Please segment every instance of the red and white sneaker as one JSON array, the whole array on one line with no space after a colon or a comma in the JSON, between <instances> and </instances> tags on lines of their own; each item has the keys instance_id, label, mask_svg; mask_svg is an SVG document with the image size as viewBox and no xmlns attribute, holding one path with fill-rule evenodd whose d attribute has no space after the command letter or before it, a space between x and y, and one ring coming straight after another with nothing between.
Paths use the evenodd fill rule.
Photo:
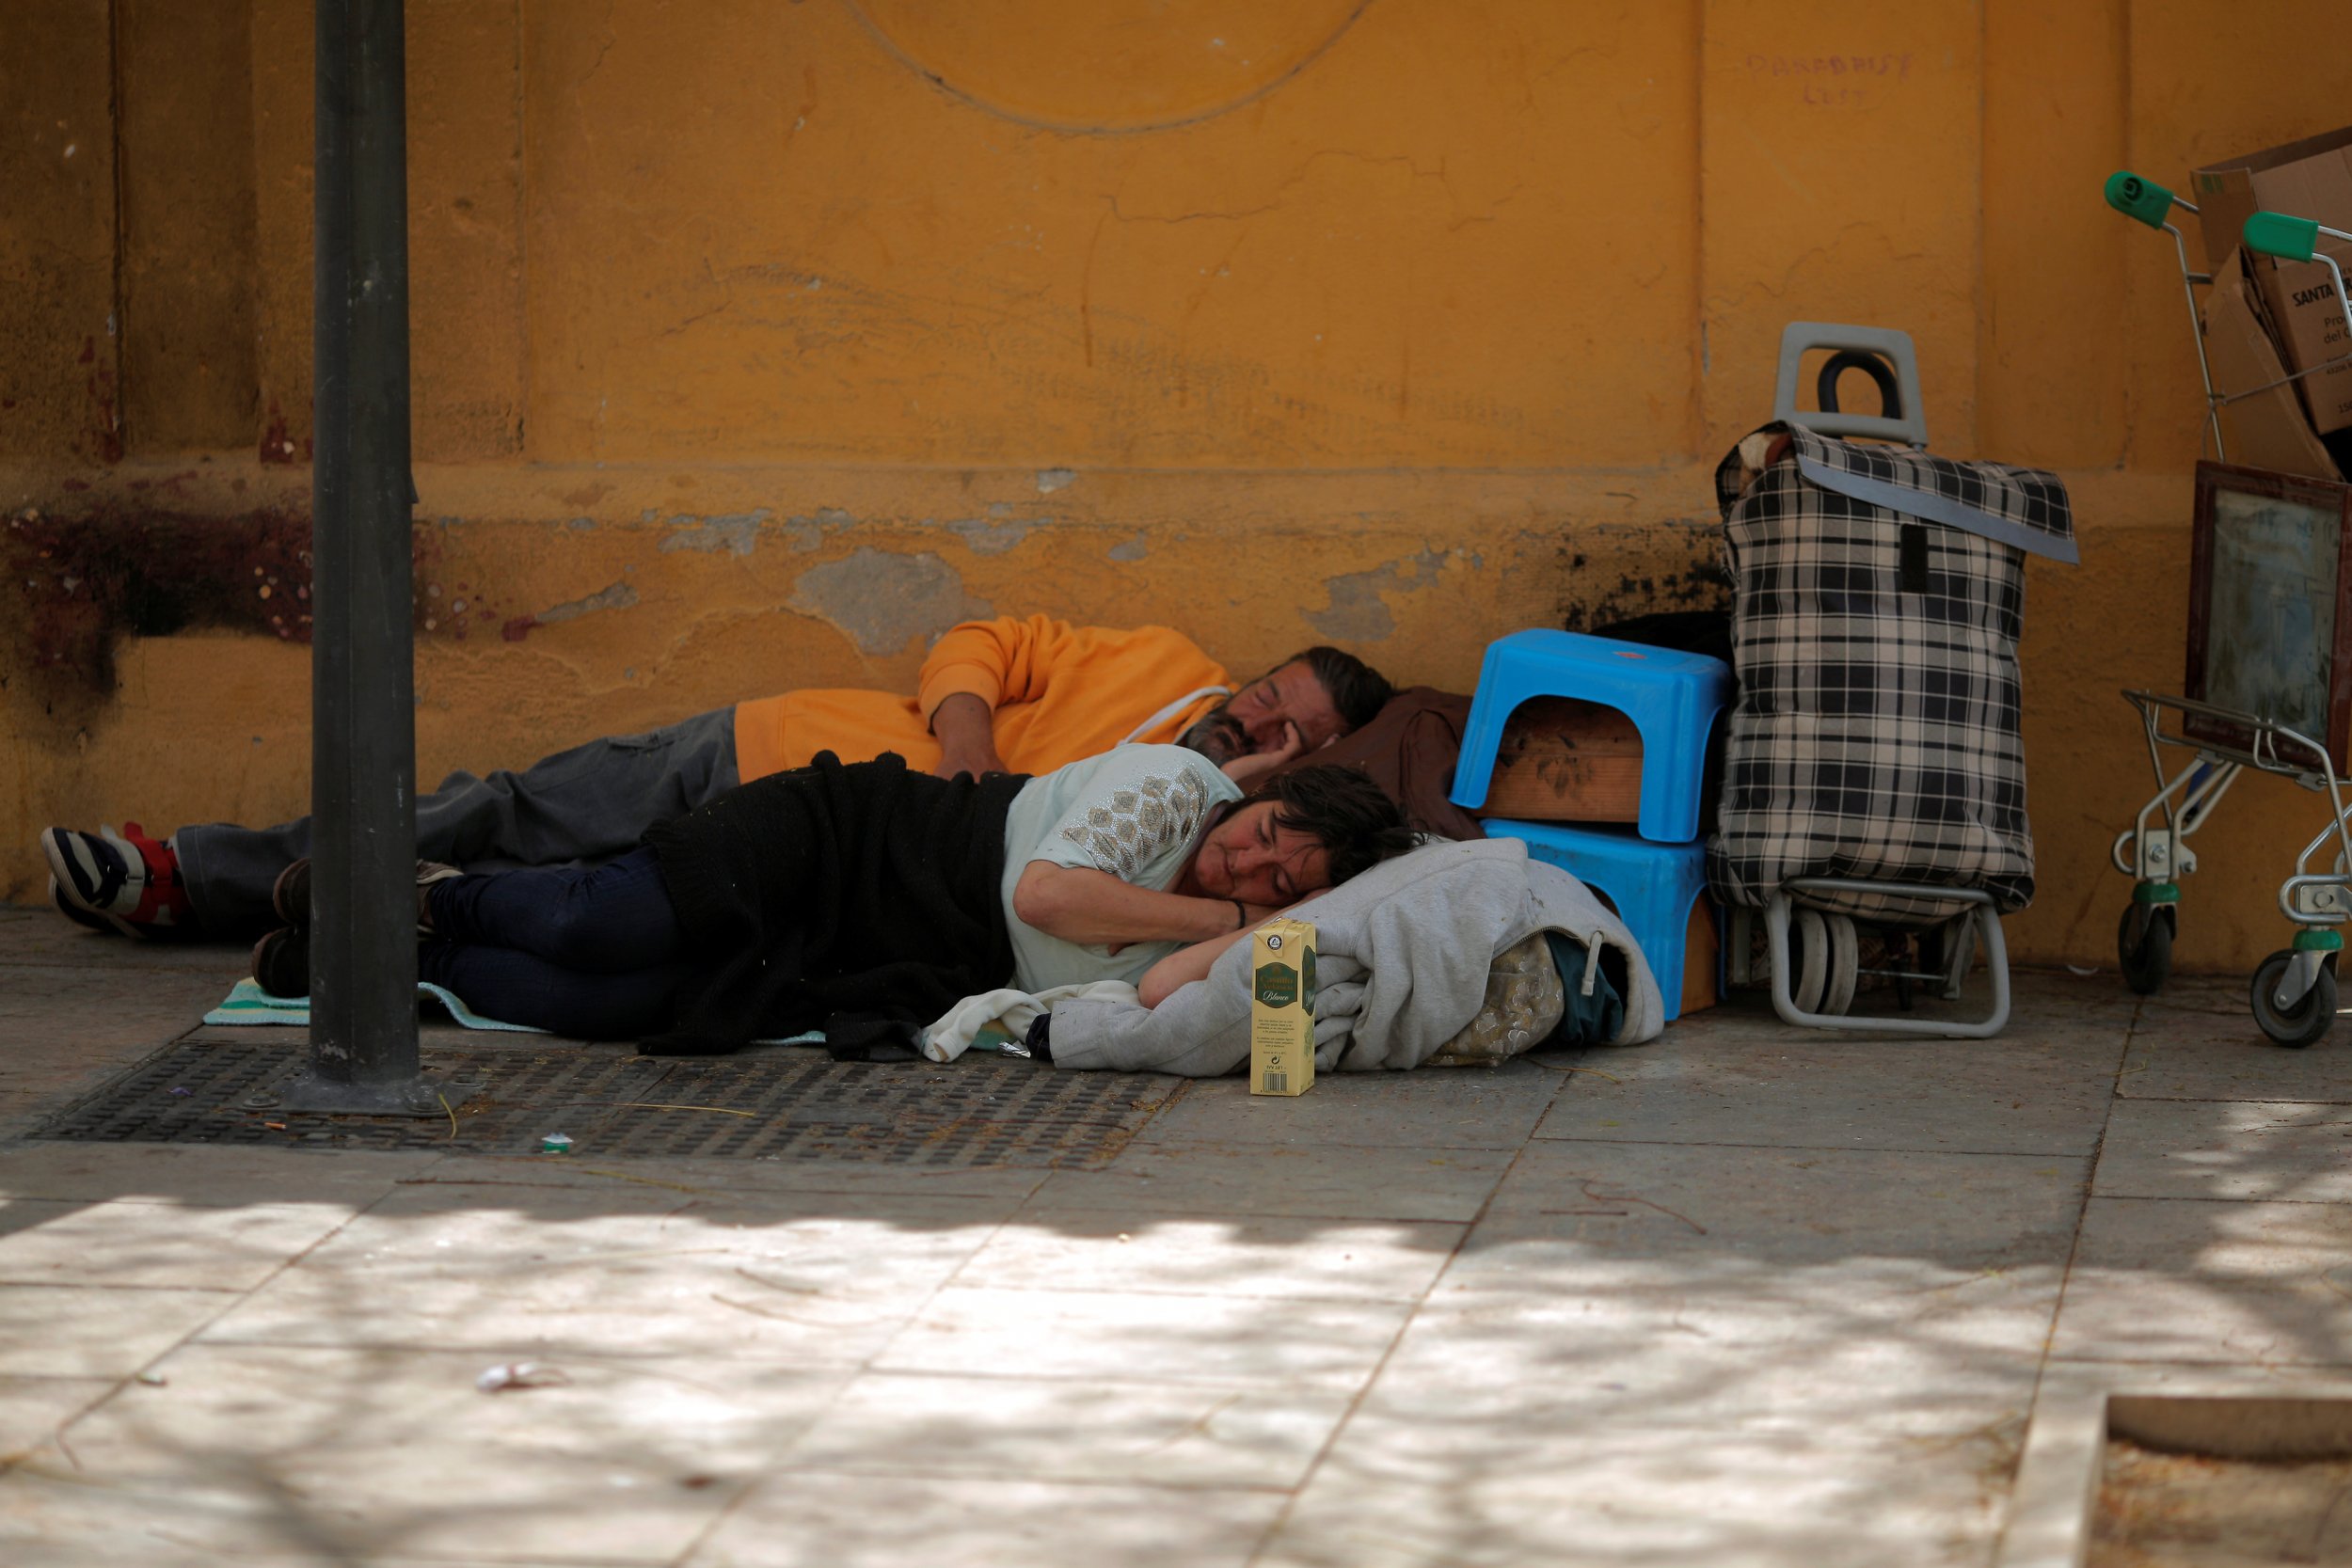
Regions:
<instances>
[{"instance_id":1,"label":"red and white sneaker","mask_svg":"<svg viewBox=\"0 0 2352 1568\"><path fill-rule=\"evenodd\" d=\"M59 910L81 924L101 927L144 940L190 940L201 935L171 845L149 838L137 822L125 822L120 832L103 825L97 834L61 828L45 829L40 841L53 875L53 898Z\"/></svg>"}]
</instances>

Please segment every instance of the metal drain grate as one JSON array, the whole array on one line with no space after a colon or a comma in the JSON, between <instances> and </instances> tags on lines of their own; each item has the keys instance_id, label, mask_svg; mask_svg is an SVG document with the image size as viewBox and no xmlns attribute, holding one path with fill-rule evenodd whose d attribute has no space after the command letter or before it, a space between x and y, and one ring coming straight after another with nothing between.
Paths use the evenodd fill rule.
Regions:
<instances>
[{"instance_id":1,"label":"metal drain grate","mask_svg":"<svg viewBox=\"0 0 2352 1568\"><path fill-rule=\"evenodd\" d=\"M701 1059L649 1058L588 1048L426 1048L424 1070L460 1087L452 1097L455 1132L447 1120L288 1115L277 1108L277 1091L305 1067L307 1046L183 1039L64 1110L35 1136L65 1140L532 1152L548 1132L567 1133L579 1152L602 1157L717 1157L843 1160L928 1166L1017 1165L1081 1168L1108 1162L1182 1085L1161 1075L1059 1072L1043 1064L970 1055L950 1066L840 1064L813 1050Z\"/></svg>"}]
</instances>

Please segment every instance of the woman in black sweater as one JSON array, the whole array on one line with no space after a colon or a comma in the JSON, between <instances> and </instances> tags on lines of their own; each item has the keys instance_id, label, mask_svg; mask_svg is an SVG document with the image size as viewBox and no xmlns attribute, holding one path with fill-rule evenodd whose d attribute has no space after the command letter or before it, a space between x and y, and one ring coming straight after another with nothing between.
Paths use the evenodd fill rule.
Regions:
<instances>
[{"instance_id":1,"label":"woman in black sweater","mask_svg":"<svg viewBox=\"0 0 2352 1568\"><path fill-rule=\"evenodd\" d=\"M1203 956L1278 910L1411 845L1398 807L1361 771L1329 765L1295 770L1250 799L1200 753L1170 746L1126 746L1043 776L942 779L910 771L896 755L845 767L826 752L810 767L760 779L648 833L645 847L609 864L467 875L432 867L420 875L420 978L443 986L481 1015L581 1038L641 1038L650 1053L707 1053L822 1028L829 1036L931 1022L961 997L1012 984L1031 992L1075 981L1124 978L1153 993L1204 967ZM255 948L256 979L278 995L308 990L308 863L281 877L276 902L291 925Z\"/></svg>"}]
</instances>

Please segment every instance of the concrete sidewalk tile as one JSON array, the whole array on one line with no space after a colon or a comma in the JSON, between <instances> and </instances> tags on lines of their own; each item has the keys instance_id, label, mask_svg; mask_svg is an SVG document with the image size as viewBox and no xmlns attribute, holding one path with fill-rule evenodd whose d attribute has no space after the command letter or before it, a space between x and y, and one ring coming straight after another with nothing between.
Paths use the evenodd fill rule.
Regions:
<instances>
[{"instance_id":1,"label":"concrete sidewalk tile","mask_svg":"<svg viewBox=\"0 0 2352 1568\"><path fill-rule=\"evenodd\" d=\"M0 1375L0 1474L12 1457L49 1442L59 1430L118 1388L117 1379L89 1377ZM0 1493L0 1512L6 1509L5 1495Z\"/></svg>"},{"instance_id":2,"label":"concrete sidewalk tile","mask_svg":"<svg viewBox=\"0 0 2352 1568\"><path fill-rule=\"evenodd\" d=\"M1174 1142L1130 1148L1104 1171L1057 1171L1036 1191L1025 1214L1077 1210L1237 1215L1286 1215L1350 1221L1464 1221L1475 1216L1512 1161L1511 1152L1485 1148L1307 1147Z\"/></svg>"},{"instance_id":3,"label":"concrete sidewalk tile","mask_svg":"<svg viewBox=\"0 0 2352 1568\"><path fill-rule=\"evenodd\" d=\"M15 968L62 967L87 973L93 970L135 972L140 975L193 974L216 981L220 997L250 972L250 942L156 942L131 940L84 927L57 913L45 900L39 905L4 911L11 917L0 931L0 965Z\"/></svg>"},{"instance_id":4,"label":"concrete sidewalk tile","mask_svg":"<svg viewBox=\"0 0 2352 1568\"><path fill-rule=\"evenodd\" d=\"M1786 1264L1858 1256L1913 1259L1965 1270L2058 1261L2067 1254L2089 1174L2089 1160L2071 1156L1914 1153L1561 1141L1530 1144L1470 1238L1457 1269L1470 1269L1496 1247L1520 1246L1529 1261L1595 1251L1617 1257L1723 1252Z\"/></svg>"},{"instance_id":5,"label":"concrete sidewalk tile","mask_svg":"<svg viewBox=\"0 0 2352 1568\"><path fill-rule=\"evenodd\" d=\"M1442 1292L1417 1312L1362 1403L1366 1414L1563 1438L1602 1423L1634 1427L1947 1433L2024 1421L2058 1291L2055 1268L2026 1284L1970 1275L1894 1286L1883 1272L1826 1267L1777 1285L1772 1270L1675 1286L1661 1279L1557 1293Z\"/></svg>"},{"instance_id":6,"label":"concrete sidewalk tile","mask_svg":"<svg viewBox=\"0 0 2352 1568\"><path fill-rule=\"evenodd\" d=\"M469 1348L511 1354L690 1355L833 1366L856 1363L872 1353L977 1248L1007 1209L995 1201L821 1196L701 1198L659 1190L405 1186L231 1311L206 1338L220 1342Z\"/></svg>"},{"instance_id":7,"label":"concrete sidewalk tile","mask_svg":"<svg viewBox=\"0 0 2352 1568\"><path fill-rule=\"evenodd\" d=\"M1708 1568L1927 1568L1982 1564L1991 1552L2013 1439L2001 1433L1863 1440L1755 1431L1642 1433L1613 1428L1536 1437L1504 1429L1462 1430L1421 1421L1361 1418L1352 1420L1255 1566L1259 1568L1545 1568L1592 1564L1705 1564Z\"/></svg>"},{"instance_id":8,"label":"concrete sidewalk tile","mask_svg":"<svg viewBox=\"0 0 2352 1568\"><path fill-rule=\"evenodd\" d=\"M2308 1050L2284 1049L2266 1040L2252 1019L2248 998L2249 974L2225 987L2210 982L2184 987L2180 982L2143 1002L2119 1084L2119 1094L2134 1099L2352 1102L2352 1074L2344 1070L2343 1052L2352 1045L2352 1030L2340 1021L2331 1035Z\"/></svg>"},{"instance_id":9,"label":"concrete sidewalk tile","mask_svg":"<svg viewBox=\"0 0 2352 1568\"><path fill-rule=\"evenodd\" d=\"M348 1220L353 1209L338 1202L287 1203L236 1207L167 1207L150 1202L95 1203L11 1198L0 1204L0 1284L173 1287L241 1291L258 1285Z\"/></svg>"},{"instance_id":10,"label":"concrete sidewalk tile","mask_svg":"<svg viewBox=\"0 0 2352 1568\"><path fill-rule=\"evenodd\" d=\"M680 1568L904 1568L933 1563L942 1568L1245 1568L1285 1500L1277 1491L1214 1490L1057 1483L1016 1478L842 1477L799 1472L773 1478L735 1512Z\"/></svg>"},{"instance_id":11,"label":"concrete sidewalk tile","mask_svg":"<svg viewBox=\"0 0 2352 1568\"><path fill-rule=\"evenodd\" d=\"M894 1475L946 1476L1210 1487L1286 1488L1295 1486L1349 1408L1346 1391L1200 1387L1133 1382L866 1372L850 1385L790 1451L787 1467Z\"/></svg>"},{"instance_id":12,"label":"concrete sidewalk tile","mask_svg":"<svg viewBox=\"0 0 2352 1568\"><path fill-rule=\"evenodd\" d=\"M396 1182L421 1175L444 1157L430 1153L343 1149L333 1151L188 1145L32 1140L0 1148L0 1195L16 1197L78 1201L148 1202L194 1206L229 1206L330 1199L361 1205L389 1191Z\"/></svg>"},{"instance_id":13,"label":"concrete sidewalk tile","mask_svg":"<svg viewBox=\"0 0 2352 1568\"><path fill-rule=\"evenodd\" d=\"M2052 1354L2072 1359L2352 1366L2352 1205L2103 1197L2091 1201L2058 1321Z\"/></svg>"},{"instance_id":14,"label":"concrete sidewalk tile","mask_svg":"<svg viewBox=\"0 0 2352 1568\"><path fill-rule=\"evenodd\" d=\"M224 1310L236 1298L220 1291L0 1284L0 1374L119 1378L133 1374Z\"/></svg>"},{"instance_id":15,"label":"concrete sidewalk tile","mask_svg":"<svg viewBox=\"0 0 2352 1568\"><path fill-rule=\"evenodd\" d=\"M1843 1041L1785 1029L1768 1049L1725 1050L1721 1035L1703 1045L1668 1037L1643 1051L1597 1055L1571 1078L1534 1136L1551 1138L2084 1155L2095 1149L2122 1048L2125 1027L2120 1022L2106 1030L2055 1038L2008 1037L1983 1042Z\"/></svg>"},{"instance_id":16,"label":"concrete sidewalk tile","mask_svg":"<svg viewBox=\"0 0 2352 1568\"><path fill-rule=\"evenodd\" d=\"M1404 1303L1048 1291L1017 1291L952 1287L939 1292L871 1364L880 1370L1135 1381L1261 1388L1347 1390L1363 1386L1410 1311Z\"/></svg>"},{"instance_id":17,"label":"concrete sidewalk tile","mask_svg":"<svg viewBox=\"0 0 2352 1568\"><path fill-rule=\"evenodd\" d=\"M36 1130L52 1117L58 1103L58 1093L55 1089L31 1087L0 1081L0 1140L18 1138Z\"/></svg>"},{"instance_id":18,"label":"concrete sidewalk tile","mask_svg":"<svg viewBox=\"0 0 2352 1568\"><path fill-rule=\"evenodd\" d=\"M707 1192L758 1192L866 1194L914 1197L982 1197L1019 1203L1046 1180L1046 1170L985 1166L929 1168L844 1161L718 1158L605 1159L591 1149L567 1156L453 1154L413 1179L421 1182L608 1188L635 1184L666 1184Z\"/></svg>"},{"instance_id":19,"label":"concrete sidewalk tile","mask_svg":"<svg viewBox=\"0 0 2352 1568\"><path fill-rule=\"evenodd\" d=\"M2102 1196L2264 1199L2331 1203L2352 1202L2352 1105L2268 1100L2254 1101L2193 1101L2119 1100L2109 1122L2092 1188Z\"/></svg>"},{"instance_id":20,"label":"concrete sidewalk tile","mask_svg":"<svg viewBox=\"0 0 2352 1568\"><path fill-rule=\"evenodd\" d=\"M1421 1223L1335 1224L1317 1220L1261 1217L1216 1219L1085 1211L1064 1214L1050 1223L1015 1221L999 1231L961 1270L956 1284L977 1287L1412 1300L1425 1291L1445 1265L1465 1230L1461 1225Z\"/></svg>"},{"instance_id":21,"label":"concrete sidewalk tile","mask_svg":"<svg viewBox=\"0 0 2352 1568\"><path fill-rule=\"evenodd\" d=\"M134 980L103 987L104 1006L87 1005L92 975L81 968L18 964L8 970L8 985L0 990L0 1037L8 1038L11 1056L40 1057L51 1054L86 1059L128 1045L161 1045L199 1026L204 1012L221 1001L239 976L142 967Z\"/></svg>"},{"instance_id":22,"label":"concrete sidewalk tile","mask_svg":"<svg viewBox=\"0 0 2352 1568\"><path fill-rule=\"evenodd\" d=\"M1425 1310L1450 1303L1492 1300L1504 1307L1532 1298L1595 1310L1616 1302L1648 1310L1651 1303L1670 1303L1682 1318L1708 1323L1710 1334L1734 1320L1766 1325L1816 1322L1868 1326L1873 1331L1966 1332L1971 1342L2013 1346L2044 1338L2063 1284L2065 1257L2055 1250L2043 1259L1994 1266L1943 1263L1932 1259L1861 1253L1804 1261L1759 1258L1726 1249L1614 1255L1593 1249L1549 1271L1487 1266L1489 1260L1466 1248L1426 1298Z\"/></svg>"},{"instance_id":23,"label":"concrete sidewalk tile","mask_svg":"<svg viewBox=\"0 0 2352 1568\"><path fill-rule=\"evenodd\" d=\"M142 1524L167 1526L168 1538L232 1560L305 1551L337 1562L393 1557L673 1561L733 1503L840 1388L840 1377L717 1368L692 1360L569 1365L566 1384L489 1395L477 1390L480 1357L433 1354L193 1346L162 1363L163 1386L132 1386L73 1427L70 1465L62 1454L13 1486L0 1515L0 1559L17 1560L11 1542L124 1536Z\"/></svg>"},{"instance_id":24,"label":"concrete sidewalk tile","mask_svg":"<svg viewBox=\"0 0 2352 1568\"><path fill-rule=\"evenodd\" d=\"M1516 1148L1526 1139L1558 1089L1561 1075L1523 1060L1490 1069L1438 1069L1410 1072L1335 1072L1319 1075L1312 1089L1299 1097L1254 1096L1244 1078L1231 1077L1193 1082L1177 1102L1155 1115L1143 1135L1144 1141L1381 1148Z\"/></svg>"}]
</instances>

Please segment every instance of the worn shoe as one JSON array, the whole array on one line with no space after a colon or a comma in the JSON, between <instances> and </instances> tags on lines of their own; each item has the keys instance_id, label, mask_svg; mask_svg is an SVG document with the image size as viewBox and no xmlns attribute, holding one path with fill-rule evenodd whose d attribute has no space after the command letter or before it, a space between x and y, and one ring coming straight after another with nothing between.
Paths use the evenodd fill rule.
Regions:
<instances>
[{"instance_id":1,"label":"worn shoe","mask_svg":"<svg viewBox=\"0 0 2352 1568\"><path fill-rule=\"evenodd\" d=\"M311 859L303 856L287 865L273 881L270 903L277 917L287 926L306 927L310 924Z\"/></svg>"},{"instance_id":2,"label":"worn shoe","mask_svg":"<svg viewBox=\"0 0 2352 1568\"><path fill-rule=\"evenodd\" d=\"M307 856L289 864L272 883L272 907L278 918L290 927L308 928L311 920L311 859ZM440 863L419 860L416 872L418 930L421 935L430 934L430 918L424 891L433 883L464 875L460 868Z\"/></svg>"},{"instance_id":3,"label":"worn shoe","mask_svg":"<svg viewBox=\"0 0 2352 1568\"><path fill-rule=\"evenodd\" d=\"M462 869L454 865L421 860L417 867L417 927L420 937L434 934L429 901L429 890L433 884L464 876Z\"/></svg>"},{"instance_id":4,"label":"worn shoe","mask_svg":"<svg viewBox=\"0 0 2352 1568\"><path fill-rule=\"evenodd\" d=\"M270 995L287 998L307 997L310 992L310 933L307 927L287 927L266 934L255 945L252 956L253 977L260 988Z\"/></svg>"},{"instance_id":5,"label":"worn shoe","mask_svg":"<svg viewBox=\"0 0 2352 1568\"><path fill-rule=\"evenodd\" d=\"M177 858L169 844L149 838L137 822L125 822L120 832L103 825L97 833L52 827L41 833L41 846L55 881L54 902L83 925L97 923L123 934L148 940L185 940L201 935L184 886Z\"/></svg>"},{"instance_id":6,"label":"worn shoe","mask_svg":"<svg viewBox=\"0 0 2352 1568\"><path fill-rule=\"evenodd\" d=\"M77 924L105 934L117 934L117 928L109 918L87 911L72 902L55 875L48 879L49 891L54 905L59 913Z\"/></svg>"}]
</instances>

